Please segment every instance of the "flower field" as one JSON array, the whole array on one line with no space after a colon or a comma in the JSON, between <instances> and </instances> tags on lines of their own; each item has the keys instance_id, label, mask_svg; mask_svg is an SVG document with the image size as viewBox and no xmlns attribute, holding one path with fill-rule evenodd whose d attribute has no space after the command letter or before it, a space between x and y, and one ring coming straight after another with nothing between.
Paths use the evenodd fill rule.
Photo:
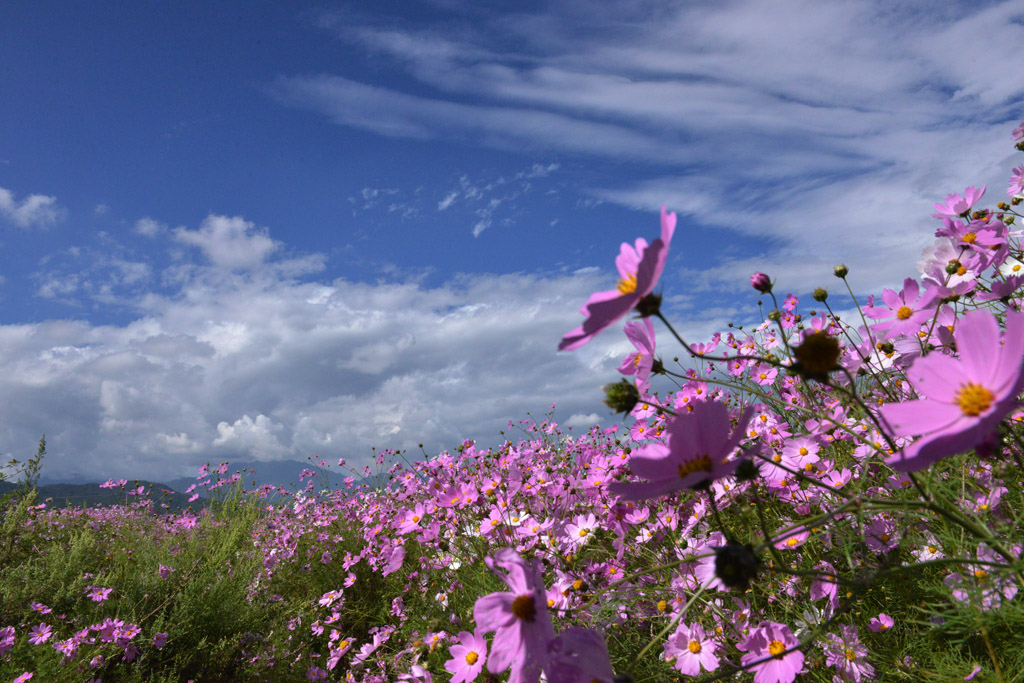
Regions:
<instances>
[{"instance_id":1,"label":"flower field","mask_svg":"<svg viewBox=\"0 0 1024 683\"><path fill-rule=\"evenodd\" d=\"M1019 226L1024 164L1012 171L1006 200L984 208L986 189L971 187L935 205L936 242L919 265L919 277L857 304L841 264L828 277L839 295L819 287L808 300L776 295L777 280L758 272L749 281L763 322L692 343L681 337L661 310L662 273L675 236L676 216L662 209L658 238L621 245L616 289L593 294L581 310L585 321L563 337L559 348L571 353L634 312L624 331L636 348L618 367L625 379L605 387L609 407L625 416L621 424L576 435L559 427L554 413L510 423L499 448L479 450L471 440L441 454L380 451L374 467L352 472L343 489L327 490L307 470L302 491L246 490L244 473L229 474L228 465L202 468L195 482L213 501L201 509L164 513L154 491L136 490L123 506L56 508L36 499L30 480L40 461L29 461L25 490L3 501L0 537L0 681L281 681L591 683L735 680L773 682L1024 680L1024 607L1021 600L1024 497L1024 312L1024 254ZM656 374L675 384L672 392L651 392ZM1024 123L1012 133L1017 148L1024 151Z\"/></svg>"}]
</instances>

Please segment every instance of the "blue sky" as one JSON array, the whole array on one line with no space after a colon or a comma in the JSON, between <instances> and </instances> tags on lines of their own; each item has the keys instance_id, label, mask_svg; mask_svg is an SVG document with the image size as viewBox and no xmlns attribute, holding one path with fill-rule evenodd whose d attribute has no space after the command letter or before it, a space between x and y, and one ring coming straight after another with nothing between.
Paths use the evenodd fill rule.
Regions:
<instances>
[{"instance_id":1,"label":"blue sky","mask_svg":"<svg viewBox=\"0 0 1024 683\"><path fill-rule=\"evenodd\" d=\"M833 285L832 266L845 261L861 294L911 277L921 250L932 242L931 205L967 185L987 183L996 202L1015 159L1008 134L1024 114L1024 3L735 1L718 3L624 2L469 3L435 0L363 3L6 3L0 7L0 128L0 456L25 458L45 431L49 446L48 474L173 478L208 460L327 458L365 463L372 447L442 450L470 437L492 445L509 422L559 403L555 419L580 429L608 416L597 387L610 380L630 344L612 331L573 355L555 351L562 334L580 323L578 309L591 291L611 287L619 242L657 235L661 203L681 216L664 279L670 311L693 341L757 315L747 278L755 269L769 272L785 293Z\"/></svg>"}]
</instances>

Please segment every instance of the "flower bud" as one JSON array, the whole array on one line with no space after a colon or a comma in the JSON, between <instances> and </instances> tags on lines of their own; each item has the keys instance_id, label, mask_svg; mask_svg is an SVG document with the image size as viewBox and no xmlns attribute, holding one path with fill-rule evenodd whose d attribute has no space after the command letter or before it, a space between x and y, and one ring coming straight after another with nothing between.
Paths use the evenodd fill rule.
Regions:
<instances>
[{"instance_id":1,"label":"flower bud","mask_svg":"<svg viewBox=\"0 0 1024 683\"><path fill-rule=\"evenodd\" d=\"M604 403L616 413L621 412L628 415L640 400L640 394L634 383L624 379L621 381L604 386L603 389L606 395Z\"/></svg>"},{"instance_id":2,"label":"flower bud","mask_svg":"<svg viewBox=\"0 0 1024 683\"><path fill-rule=\"evenodd\" d=\"M777 322L781 319L782 313L777 309L776 309L769 312L767 318L773 322Z\"/></svg>"},{"instance_id":3,"label":"flower bud","mask_svg":"<svg viewBox=\"0 0 1024 683\"><path fill-rule=\"evenodd\" d=\"M1023 200L1024 202L1024 197L1019 196L1015 196L1011 198L1011 203L1014 207L1015 206L1019 205Z\"/></svg>"},{"instance_id":4,"label":"flower bud","mask_svg":"<svg viewBox=\"0 0 1024 683\"><path fill-rule=\"evenodd\" d=\"M834 267L834 273L836 277L841 279L845 278L849 271L848 267L844 264L841 264Z\"/></svg>"},{"instance_id":5,"label":"flower bud","mask_svg":"<svg viewBox=\"0 0 1024 683\"><path fill-rule=\"evenodd\" d=\"M957 274L962 266L961 262L957 259L951 259L947 264L945 268L945 273L952 275Z\"/></svg>"},{"instance_id":6,"label":"flower bud","mask_svg":"<svg viewBox=\"0 0 1024 683\"><path fill-rule=\"evenodd\" d=\"M731 542L715 549L715 574L728 588L740 588L745 591L748 587L750 582L756 575L760 562L754 554L751 546Z\"/></svg>"},{"instance_id":7,"label":"flower bud","mask_svg":"<svg viewBox=\"0 0 1024 683\"><path fill-rule=\"evenodd\" d=\"M635 307L636 312L642 317L648 317L659 313L662 297L651 292L640 300Z\"/></svg>"},{"instance_id":8,"label":"flower bud","mask_svg":"<svg viewBox=\"0 0 1024 683\"><path fill-rule=\"evenodd\" d=\"M828 296L828 293L826 289L819 287L814 290L812 295L814 300L820 302L825 302Z\"/></svg>"},{"instance_id":9,"label":"flower bud","mask_svg":"<svg viewBox=\"0 0 1024 683\"><path fill-rule=\"evenodd\" d=\"M1015 148L1020 151L1024 151L1024 140L1023 140L1016 143Z\"/></svg>"},{"instance_id":10,"label":"flower bud","mask_svg":"<svg viewBox=\"0 0 1024 683\"><path fill-rule=\"evenodd\" d=\"M768 293L772 291L773 284L767 274L760 272L755 272L750 278L751 285L756 290L762 293Z\"/></svg>"},{"instance_id":11,"label":"flower bud","mask_svg":"<svg viewBox=\"0 0 1024 683\"><path fill-rule=\"evenodd\" d=\"M824 332L818 332L804 335L803 343L792 350L797 362L791 367L803 377L823 382L827 380L828 373L836 369L841 352L838 340Z\"/></svg>"}]
</instances>

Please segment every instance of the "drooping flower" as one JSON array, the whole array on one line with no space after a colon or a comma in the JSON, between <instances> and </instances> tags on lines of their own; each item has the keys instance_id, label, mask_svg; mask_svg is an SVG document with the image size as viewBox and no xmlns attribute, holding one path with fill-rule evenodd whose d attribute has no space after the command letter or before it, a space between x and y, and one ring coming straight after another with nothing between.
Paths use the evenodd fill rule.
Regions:
<instances>
[{"instance_id":1,"label":"drooping flower","mask_svg":"<svg viewBox=\"0 0 1024 683\"><path fill-rule=\"evenodd\" d=\"M664 442L649 443L633 454L629 461L629 468L646 482L614 482L609 485L611 492L628 500L639 500L661 496L671 492L693 487L728 476L733 473L740 462L739 458L729 458L745 436L746 426L752 414L752 408L746 408L734 429L730 424L730 411L724 404L715 401L692 403L692 410L681 414L668 422L664 434Z\"/></svg>"},{"instance_id":2,"label":"drooping flower","mask_svg":"<svg viewBox=\"0 0 1024 683\"><path fill-rule=\"evenodd\" d=\"M624 332L636 348L636 352L628 355L624 358L618 369L620 373L627 375L634 375L637 386L641 386L648 381L654 362L655 336L653 325L649 317L639 321L631 321L625 325Z\"/></svg>"},{"instance_id":3,"label":"drooping flower","mask_svg":"<svg viewBox=\"0 0 1024 683\"><path fill-rule=\"evenodd\" d=\"M676 213L668 213L662 206L661 219L661 236L649 244L642 238L637 238L635 247L623 242L616 263L620 276L616 289L594 293L580 310L587 317L582 326L573 330L564 336L558 350L571 350L581 347L593 337L630 311L645 297L652 292L664 268L668 250L676 224Z\"/></svg>"},{"instance_id":4,"label":"drooping flower","mask_svg":"<svg viewBox=\"0 0 1024 683\"><path fill-rule=\"evenodd\" d=\"M484 560L487 567L506 583L512 591L491 593L478 599L474 607L474 617L478 628L482 633L495 632L487 665L489 673L500 673L511 667L509 683L536 683L542 670L549 670L548 644L556 637L547 608L547 599L539 561L528 564L514 549L504 548Z\"/></svg>"},{"instance_id":5,"label":"drooping flower","mask_svg":"<svg viewBox=\"0 0 1024 683\"><path fill-rule=\"evenodd\" d=\"M883 405L880 409L882 416L896 436L922 435L885 462L898 471L910 472L919 470L945 457L964 452L976 447L990 445L997 433L998 424L1018 405L1017 398L1024 389L1024 314L1007 310L1005 332L1000 339L999 325L994 315L984 309L965 314L958 323L954 335L960 358L934 353L916 360L907 373L909 381L922 399Z\"/></svg>"}]
</instances>

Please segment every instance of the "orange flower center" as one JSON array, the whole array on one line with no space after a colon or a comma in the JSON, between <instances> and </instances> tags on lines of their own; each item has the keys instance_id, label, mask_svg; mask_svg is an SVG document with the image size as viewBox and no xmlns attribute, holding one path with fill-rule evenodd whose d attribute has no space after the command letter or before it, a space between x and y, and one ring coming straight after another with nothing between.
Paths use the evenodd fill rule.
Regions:
<instances>
[{"instance_id":1,"label":"orange flower center","mask_svg":"<svg viewBox=\"0 0 1024 683\"><path fill-rule=\"evenodd\" d=\"M678 466L678 474L680 478L684 478L689 475L695 472L700 471L710 472L712 469L711 457L705 454L696 457L688 462Z\"/></svg>"},{"instance_id":2,"label":"orange flower center","mask_svg":"<svg viewBox=\"0 0 1024 683\"><path fill-rule=\"evenodd\" d=\"M768 647L769 652L773 657L777 657L781 655L786 649L785 645L781 641L773 640Z\"/></svg>"},{"instance_id":3,"label":"orange flower center","mask_svg":"<svg viewBox=\"0 0 1024 683\"><path fill-rule=\"evenodd\" d=\"M913 314L913 310L905 305L900 307L897 311L897 318L900 320L905 320L909 318Z\"/></svg>"},{"instance_id":4,"label":"orange flower center","mask_svg":"<svg viewBox=\"0 0 1024 683\"><path fill-rule=\"evenodd\" d=\"M955 396L955 403L959 405L964 415L971 416L977 416L989 408L993 403L995 398L993 393L985 387L974 383L965 383L960 387Z\"/></svg>"},{"instance_id":5,"label":"orange flower center","mask_svg":"<svg viewBox=\"0 0 1024 683\"><path fill-rule=\"evenodd\" d=\"M475 651L470 651L465 658L466 663L471 666L475 664L478 660L479 656Z\"/></svg>"},{"instance_id":6,"label":"orange flower center","mask_svg":"<svg viewBox=\"0 0 1024 683\"><path fill-rule=\"evenodd\" d=\"M691 653L696 654L700 653L702 648L700 642L695 640L691 640L688 645L688 649Z\"/></svg>"},{"instance_id":7,"label":"orange flower center","mask_svg":"<svg viewBox=\"0 0 1024 683\"><path fill-rule=\"evenodd\" d=\"M525 594L517 597L513 600L512 607L512 612L515 617L521 620L530 622L534 621L536 614L536 609L532 594Z\"/></svg>"},{"instance_id":8,"label":"orange flower center","mask_svg":"<svg viewBox=\"0 0 1024 683\"><path fill-rule=\"evenodd\" d=\"M637 287L637 280L635 274L630 274L625 278L619 279L617 283L617 290L623 295L634 293Z\"/></svg>"}]
</instances>

